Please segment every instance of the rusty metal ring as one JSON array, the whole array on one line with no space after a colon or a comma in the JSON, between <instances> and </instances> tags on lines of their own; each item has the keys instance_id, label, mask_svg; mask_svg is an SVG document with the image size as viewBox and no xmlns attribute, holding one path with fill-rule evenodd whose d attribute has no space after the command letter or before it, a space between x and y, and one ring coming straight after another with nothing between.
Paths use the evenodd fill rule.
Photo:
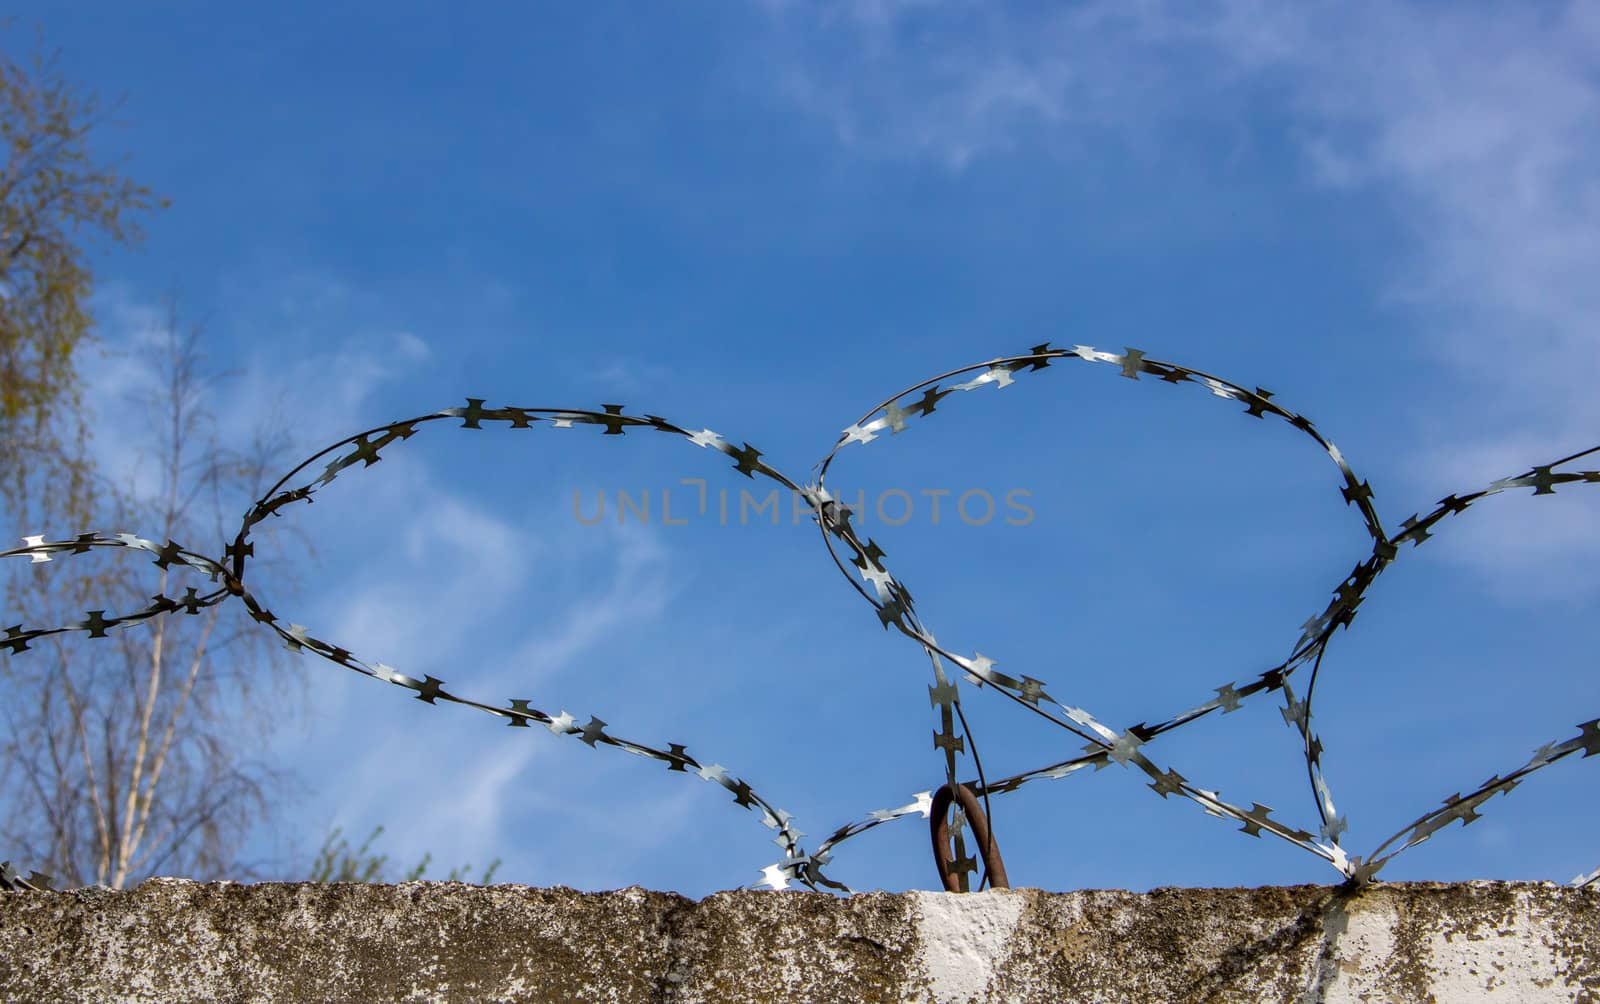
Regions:
<instances>
[{"instance_id":1,"label":"rusty metal ring","mask_svg":"<svg viewBox=\"0 0 1600 1004\"><path fill-rule=\"evenodd\" d=\"M945 891L960 892L960 874L954 867L949 837L948 810L953 800L958 803L970 824L981 853L984 869L992 889L1010 889L1003 860L993 837L987 817L974 793L965 785L953 786L947 783L933 795L930 816L930 827L935 860Z\"/></svg>"}]
</instances>

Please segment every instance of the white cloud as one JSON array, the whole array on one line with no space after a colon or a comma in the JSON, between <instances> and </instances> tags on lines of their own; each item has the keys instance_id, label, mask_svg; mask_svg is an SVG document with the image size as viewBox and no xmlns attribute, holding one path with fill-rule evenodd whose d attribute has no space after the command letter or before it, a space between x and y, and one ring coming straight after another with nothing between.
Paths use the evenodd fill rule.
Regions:
<instances>
[{"instance_id":1,"label":"white cloud","mask_svg":"<svg viewBox=\"0 0 1600 1004\"><path fill-rule=\"evenodd\" d=\"M281 595L275 577L257 571L253 586L277 613L368 661L384 661L405 673L443 675L455 694L495 702L537 684L541 673L569 666L607 638L660 616L673 594L666 550L654 528L602 526L576 531L557 519L511 521L451 482L427 451L394 447L374 469L352 468L289 518L320 553L313 565L290 553L301 572L302 596ZM502 854L525 875L540 848L513 850L514 805L526 805L527 767L560 739L526 730L498 731L484 715L459 707L428 708L426 753L417 744L412 704L383 686L305 656L314 695L313 733L283 737L282 763L314 780L318 806L338 806L333 821L358 843L378 822L391 826L377 849L403 870L431 851L436 875L467 860L480 867ZM202 346L239 374L207 399L221 443L243 447L261 422L288 424L295 438L284 469L333 441L390 417L383 399L433 354L425 341L411 332L362 317L372 298L327 278L301 277L224 295L257 310L209 333ZM88 395L100 414L96 449L103 469L116 480L155 489L155 465L137 460L151 431L130 400L160 385L159 347L167 313L124 284L106 284L97 296L101 335L110 351L87 366ZM682 818L686 794L678 792L644 807L665 822ZM289 824L320 832L322 810L307 804ZM601 380L623 381L652 373L647 364L599 374ZM594 819L589 828L603 833L632 826ZM527 527L565 527L546 538ZM184 542L202 550L220 541ZM228 500L242 511L249 499Z\"/></svg>"},{"instance_id":2,"label":"white cloud","mask_svg":"<svg viewBox=\"0 0 1600 1004\"><path fill-rule=\"evenodd\" d=\"M1600 442L1600 193L1600 3L1451 5L1379 2L1286 4L1233 0L1199 4L1092 0L1086 3L1024 8L963 2L769 7L781 31L782 86L802 109L831 121L843 142L866 155L932 157L958 169L979 157L1018 149L1063 162L1107 142L1144 157L1180 141L1176 124L1190 116L1229 126L1248 116L1264 95L1286 116L1307 177L1335 192L1375 192L1408 236L1401 272L1375 294L1417 327L1420 344L1441 368L1419 375L1419 429L1411 430L1410 483L1384 495L1436 499ZM1507 503L1473 514L1465 552L1482 570L1566 583L1600 553L1594 520L1571 506L1541 520L1530 538L1520 511L1536 503ZM1534 575L1553 561L1567 562L1569 576Z\"/></svg>"},{"instance_id":3,"label":"white cloud","mask_svg":"<svg viewBox=\"0 0 1600 1004\"><path fill-rule=\"evenodd\" d=\"M959 0L888 1L868 4L769 4L778 31L772 43L782 90L803 109L830 121L842 142L869 155L931 157L959 170L978 156L1022 148L1045 148L1058 157L1079 157L1108 142L1143 148L1162 126L1205 109L1203 94L1231 83L1215 66L1203 80L1186 73L1188 63L1168 62L1193 43L1195 26L1182 7L1122 0L1104 0L1036 8L1023 18L1004 6Z\"/></svg>"},{"instance_id":4,"label":"white cloud","mask_svg":"<svg viewBox=\"0 0 1600 1004\"><path fill-rule=\"evenodd\" d=\"M545 674L573 665L583 653L622 630L630 632L660 616L673 596L668 556L655 528L600 526L541 538L428 481L419 467L405 478L388 482L379 493L364 492L357 517L371 524L402 523L396 535L404 546L375 554L353 567L326 561L322 590L335 611L327 618L331 638L369 661L378 660L414 675L456 665L473 667L468 676L449 679L465 695L492 695L501 689L534 687Z\"/></svg>"},{"instance_id":5,"label":"white cloud","mask_svg":"<svg viewBox=\"0 0 1600 1004\"><path fill-rule=\"evenodd\" d=\"M353 577L361 583L334 620L337 642L398 667L446 675L452 693L498 704L507 693L530 693L543 674L569 666L621 628L634 629L660 616L671 594L666 551L650 527L601 528L523 547L510 527L454 498L420 510L402 536L420 538L418 552L401 551L397 565L359 569ZM537 764L548 774L555 743L573 743L537 730L507 730L471 709L444 705L424 711L427 738L418 744L414 708L396 709L396 695L367 679L322 687L318 703L324 737L295 756L302 770L312 763L349 765L347 770L324 770L318 784L319 803L339 806L333 823L363 835L380 822L392 827L381 849L403 868L430 851L434 876L467 861L480 870L496 857L504 858L501 881L540 875L540 856L562 850L561 840L517 841L516 830L529 812L557 812L588 834L636 854L656 839L657 828L682 825L692 793L673 791L634 805L623 820L530 785L528 771ZM618 752L602 748L563 768L566 783L581 789L624 765ZM603 867L562 871L563 880L602 885L616 881L625 858L615 856ZM580 587L543 596L530 573L549 581L577 572ZM538 620L508 622L507 611L540 609ZM438 532L438 514L453 511L456 529ZM414 496L403 486L392 491L396 498ZM514 632L531 630L537 635L519 640ZM350 590L336 581L334 594Z\"/></svg>"},{"instance_id":6,"label":"white cloud","mask_svg":"<svg viewBox=\"0 0 1600 1004\"><path fill-rule=\"evenodd\" d=\"M100 341L81 356L80 371L85 387L85 400L91 411L91 447L97 467L115 484L127 486L145 498L154 495L160 487L159 469L154 460L156 446L137 400L160 387L160 372L153 351L159 344L164 327L164 313L155 305L138 301L125 286L110 284L97 295L94 307Z\"/></svg>"},{"instance_id":7,"label":"white cloud","mask_svg":"<svg viewBox=\"0 0 1600 1004\"><path fill-rule=\"evenodd\" d=\"M332 523L318 528L327 534L357 522L373 527L396 527L339 548L318 563L319 595L308 600L308 607L327 610L328 637L369 661L380 661L414 675L458 662L464 649L485 650L481 633L500 615L507 600L525 586L531 560L541 545L532 535L439 485L425 465L394 455L383 462L392 476L361 490L359 500L349 499ZM384 539L399 540L401 547L383 548Z\"/></svg>"},{"instance_id":8,"label":"white cloud","mask_svg":"<svg viewBox=\"0 0 1600 1004\"><path fill-rule=\"evenodd\" d=\"M1600 366L1600 202L1600 135L1593 127L1600 118L1600 5L1466 7L1363 4L1354 9L1275 7L1242 1L1230 7L1256 26L1244 35L1220 31L1216 42L1243 67L1274 66L1292 76L1291 101L1307 131L1306 160L1315 176L1333 184L1366 186L1383 193L1410 235L1409 268L1385 293L1415 317L1427 346L1447 371L1426 377L1443 385L1421 388L1432 416L1414 445L1414 490L1464 491L1600 442L1600 398L1592 391ZM1578 571L1600 553L1593 507L1502 501L1473 514L1460 528L1464 555L1495 578L1520 569L1519 581L1558 591L1595 579ZM1541 505L1536 519L1524 510Z\"/></svg>"},{"instance_id":9,"label":"white cloud","mask_svg":"<svg viewBox=\"0 0 1600 1004\"><path fill-rule=\"evenodd\" d=\"M284 317L231 315L232 324L205 323L179 298L177 321L181 332L201 328L202 379L216 378L199 403L213 414L216 441L233 449L246 450L259 434L288 434L293 441L287 465L298 462L304 454L361 429L374 399L383 389L431 357L427 343L412 333L369 324L354 316L369 300L352 288L324 277L284 280L290 290L312 290L301 296L287 296ZM159 488L150 412L140 400L158 392L166 377L162 361L168 341L168 307L142 296L127 283L113 282L99 286L93 303L100 345L83 358L86 400L94 414L92 453L104 476L147 496ZM270 342L255 336L254 327L273 330Z\"/></svg>"},{"instance_id":10,"label":"white cloud","mask_svg":"<svg viewBox=\"0 0 1600 1004\"><path fill-rule=\"evenodd\" d=\"M426 876L439 879L453 867L473 866L472 880L497 857L505 857L512 846L507 829L506 807L520 799L526 770L539 752L541 737L493 732L483 720L467 722L476 730L435 726L430 732L429 754L425 761L416 755L414 737L401 728L387 728L377 741L367 735L368 754L352 762L356 769L340 774L319 793L340 806L331 824L362 837L378 824L387 827L383 845L373 849L391 857L391 879L418 863L425 852L433 856ZM465 716L464 709L446 708Z\"/></svg>"},{"instance_id":11,"label":"white cloud","mask_svg":"<svg viewBox=\"0 0 1600 1004\"><path fill-rule=\"evenodd\" d=\"M617 358L613 356L603 360L595 360L582 367L571 367L567 375L573 383L597 388L606 393L632 393L653 388L670 378L671 370L667 367L643 358Z\"/></svg>"},{"instance_id":12,"label":"white cloud","mask_svg":"<svg viewBox=\"0 0 1600 1004\"><path fill-rule=\"evenodd\" d=\"M615 527L601 524L567 539L562 561L570 567L596 564L601 549L611 549L615 555L611 576L598 595L590 593L570 596L570 608L561 619L562 628L552 636L530 640L521 647L511 662L519 666L556 667L571 663L578 654L615 630L631 629L660 615L673 595L665 552L656 529L642 526Z\"/></svg>"},{"instance_id":13,"label":"white cloud","mask_svg":"<svg viewBox=\"0 0 1600 1004\"><path fill-rule=\"evenodd\" d=\"M397 351L409 360L417 362L424 361L432 357L431 347L421 338L411 332L398 331L393 336Z\"/></svg>"}]
</instances>

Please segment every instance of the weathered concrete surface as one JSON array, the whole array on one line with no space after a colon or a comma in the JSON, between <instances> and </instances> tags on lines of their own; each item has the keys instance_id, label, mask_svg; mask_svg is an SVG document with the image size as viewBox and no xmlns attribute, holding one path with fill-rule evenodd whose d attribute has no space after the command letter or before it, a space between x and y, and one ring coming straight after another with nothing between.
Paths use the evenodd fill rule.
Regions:
<instances>
[{"instance_id":1,"label":"weathered concrete surface","mask_svg":"<svg viewBox=\"0 0 1600 1004\"><path fill-rule=\"evenodd\" d=\"M158 879L129 891L0 892L0 1000L11 1002L213 1001L694 1002L1262 1002L1600 1002L1600 892L1541 884L1379 885L1344 903L1329 888L1165 889L1142 895L1115 891L870 894L844 899L809 893L722 893L700 901L635 889L592 895L557 889L416 882L396 886L198 883Z\"/></svg>"}]
</instances>

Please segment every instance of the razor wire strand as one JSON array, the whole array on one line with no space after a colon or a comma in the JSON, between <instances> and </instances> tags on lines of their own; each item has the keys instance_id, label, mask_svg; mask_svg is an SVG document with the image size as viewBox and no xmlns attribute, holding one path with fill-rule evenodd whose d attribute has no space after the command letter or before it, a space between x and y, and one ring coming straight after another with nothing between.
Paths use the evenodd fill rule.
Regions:
<instances>
[{"instance_id":1,"label":"razor wire strand","mask_svg":"<svg viewBox=\"0 0 1600 1004\"><path fill-rule=\"evenodd\" d=\"M1460 497L1449 495L1426 517L1405 520L1403 532L1390 539L1373 508L1371 484L1358 478L1337 447L1302 416L1280 407L1263 388L1252 390L1202 371L1150 358L1133 348L1120 355L1079 345L1065 351L1043 344L1024 355L998 359L947 372L885 399L846 429L820 466L819 485L838 453L847 446L872 442L886 428L893 435L908 428L908 420L932 414L943 397L992 384L999 390L1013 383L1016 375L1045 368L1055 358L1114 364L1130 380L1145 372L1169 383L1199 382L1218 398L1242 402L1251 417L1277 416L1315 441L1337 465L1345 482L1342 492L1346 504L1356 505L1373 544L1373 554L1342 581L1325 612L1308 620L1290 658L1241 689L1230 683L1215 690L1218 697L1154 727L1141 722L1119 735L1080 709L1059 705L1071 721L1094 730L1087 756L1003 780L987 790L1008 792L1037 777L1062 777L1091 764L1101 768L1109 758L1125 765L1131 762L1154 779L1150 787L1160 795L1181 794L1211 813L1240 821L1247 835L1268 831L1327 859L1352 881L1367 883L1393 855L1423 840L1456 817L1470 824L1473 810L1495 791L1509 791L1521 777L1583 747L1586 757L1596 751L1593 721L1580 726L1580 738L1549 748L1560 751L1545 759L1536 759L1505 778L1494 777L1467 796L1456 795L1378 848L1365 865L1338 845L1347 823L1338 816L1320 764L1324 745L1311 728L1311 702L1321 661L1334 629L1350 624L1368 586L1398 555L1397 543L1409 539L1415 547L1429 536L1427 528L1484 497L1513 487L1532 486L1537 494L1553 494L1555 484L1600 481L1600 472L1554 472L1554 468L1600 451L1598 446L1491 484L1487 489ZM1284 720L1300 732L1325 844L1270 820L1271 808L1254 802L1248 811L1222 801L1216 792L1194 787L1174 771L1160 772L1137 749L1152 738L1222 707L1225 714L1237 709L1244 698L1276 690L1285 691ZM864 545L847 533L835 534L854 551L850 561L874 588L874 596L852 578L850 584L890 622L929 651L961 665L974 685L991 684L1002 694L1078 734L1084 733L1038 708L1046 684L1025 675L1020 681L993 671L994 662L979 653L969 660L938 646L912 614L909 594L878 559L885 553L871 539ZM820 848L824 849L907 811L890 814L881 811L836 831ZM1305 700L1296 699L1288 677L1308 660L1314 664ZM1377 856L1408 830L1414 837L1388 856ZM940 388L940 381L977 372L972 379ZM921 391L923 396L902 408L900 401ZM835 565L849 577L835 551Z\"/></svg>"},{"instance_id":2,"label":"razor wire strand","mask_svg":"<svg viewBox=\"0 0 1600 1004\"><path fill-rule=\"evenodd\" d=\"M720 764L704 764L675 742L662 749L607 733L605 721L592 715L585 725L564 710L555 716L520 698L501 706L459 696L445 689L445 682L426 674L420 681L379 662L365 662L349 650L312 635L307 627L279 618L244 585L244 573L253 549L250 528L294 503L306 502L348 468L376 464L384 447L409 438L425 423L460 417L463 428L481 429L483 421L508 421L513 428L529 428L539 420L558 430L583 425L604 425L606 434L620 434L627 428L644 427L675 434L733 457L736 469L750 477L759 474L795 491L798 487L759 459L761 453L747 444L740 449L709 430L690 432L654 416L624 416L620 406L608 405L603 412L559 409L484 408L482 399L469 399L466 406L377 427L348 437L308 458L279 480L246 513L240 531L226 550L225 565L169 541L165 546L133 534L81 533L71 540L47 541L41 536L24 538L24 547L0 552L0 558L28 556L33 563L51 562L53 555L73 556L97 547L142 550L157 554L155 563L165 568L175 563L196 567L222 586L200 598L192 588L182 601L159 595L142 610L106 618L104 610L87 612L85 620L48 628L9 627L0 643L11 655L27 650L34 639L72 632L106 638L106 631L180 609L190 613L238 595L253 619L279 635L292 651L308 651L355 672L411 690L418 701L463 705L506 720L508 725L526 727L536 722L558 735L573 736L591 747L605 745L667 764L668 770L693 774L726 787L739 807L758 812L764 825L779 832L774 841L783 849L786 874L844 889L819 873L822 860L804 853L792 815L773 804ZM48 875L23 880L13 869L0 869L0 877L9 887L34 888L48 880ZM319 475L295 487L285 488L301 473L332 454ZM775 866L763 873L775 881L780 877Z\"/></svg>"},{"instance_id":3,"label":"razor wire strand","mask_svg":"<svg viewBox=\"0 0 1600 1004\"><path fill-rule=\"evenodd\" d=\"M890 575L879 560L884 552L870 539L864 546L847 528L836 535L854 551L850 561L875 588L876 597L852 580L858 591L879 610L880 619L918 641L936 659L941 655L966 670L967 679L980 687L985 682L1032 711L1090 741L1087 752L1103 751L1118 764L1135 763L1155 780L1151 787L1164 797L1174 792L1195 800L1209 813L1235 816L1243 822L1246 833L1258 834L1263 828L1323 856L1345 871L1342 849L1315 844L1305 831L1288 829L1270 818L1270 808L1254 802L1248 811L1221 801L1217 792L1193 787L1174 771L1161 772L1137 748L1152 736L1142 731L1142 724L1119 735L1081 709L1059 705L1069 718L1065 722L1039 707L1039 700L1051 701L1043 681L1026 676L1019 681L993 670L994 662L979 653L969 660L937 645L916 619L908 591ZM829 466L844 446L873 442L881 431L903 432L909 419L933 413L941 398L991 384L1001 389L1014 382L1014 374L1046 368L1051 360L1071 357L1119 364L1123 375L1136 379L1139 372L1151 372L1173 383L1197 379L1219 396L1248 400L1250 413L1260 418L1266 412L1280 415L1316 440L1338 464L1347 481L1345 500L1358 502L1369 533L1379 542L1386 539L1370 501L1371 490L1357 478L1335 446L1322 438L1308 421L1271 403L1271 394L1258 388L1253 392L1199 371L1146 359L1135 349L1120 357L1080 345L1071 350L1051 350L1048 344L1036 346L1028 355L996 360L952 371L912 387L878 405L844 431L831 453L820 463L819 484L824 480ZM975 372L977 376L941 389L940 381ZM899 400L922 390L922 398L902 409ZM954 701L957 695L936 690L933 700ZM1309 763L1315 781L1321 771L1315 756ZM836 830L834 843L852 835ZM844 573L844 564L834 552L835 565ZM1103 767L1106 759L1097 757L1092 762ZM834 544L824 536L831 553Z\"/></svg>"},{"instance_id":4,"label":"razor wire strand","mask_svg":"<svg viewBox=\"0 0 1600 1004\"><path fill-rule=\"evenodd\" d=\"M694 433L654 416L636 417L623 415L621 405L605 405L603 412L558 409L484 408L482 399L469 399L466 406L366 431L318 453L281 478L248 513L234 546L234 577L242 584L248 529L287 504L303 501L357 462L367 467L377 462L383 446L411 437L420 423L448 418L462 418L462 428L481 429L484 421L505 421L513 428L533 428L533 422L545 421L554 429L571 429L578 425L601 425L605 435L621 435L629 428L648 428L677 435L702 448L710 447L735 459L735 469L749 477L759 474L795 491L797 486L760 459L761 453L747 443L740 449L707 428ZM417 691L417 698L432 703L435 699L472 706L522 727L535 720L555 734L573 735L592 748L601 743L668 764L668 771L693 772L703 780L718 783L733 794L735 805L759 813L764 825L779 832L774 841L784 850L784 863L794 872L821 867L805 853L798 840L803 834L793 825L793 816L761 796L745 781L719 764L704 765L687 753L686 746L670 742L666 750L606 734L604 721L592 715L582 728L566 710L554 716L531 706L527 699L513 699L507 708L455 697L440 689L442 682L427 676L421 684L381 664L364 666L343 650L319 643L306 645L323 657ZM286 632L269 612L260 611L247 592L243 593L247 608L293 646L309 641L294 625ZM349 454L334 457L315 480L286 491L283 487L319 460L348 446L353 448Z\"/></svg>"},{"instance_id":5,"label":"razor wire strand","mask_svg":"<svg viewBox=\"0 0 1600 1004\"><path fill-rule=\"evenodd\" d=\"M851 891L822 873L836 845L889 821L931 814L931 792L918 792L907 805L873 812L836 830L808 855L790 816L719 764L704 765L675 742L665 750L610 734L597 716L582 726L565 710L554 716L519 698L501 706L457 696L431 675L418 680L311 635L302 624L285 625L243 585L251 527L297 502L306 501L350 467L378 463L382 449L413 436L421 424L459 417L463 429L483 429L483 421L508 423L511 428L603 426L605 436L643 427L673 434L735 459L734 469L750 479L760 474L807 500L833 562L859 594L876 608L883 627L894 627L920 645L935 671L929 697L941 720L933 742L944 754L948 783L956 783L956 760L971 746L980 777L970 786L986 800L1040 779L1056 779L1112 762L1139 767L1158 795L1179 794L1214 816L1233 819L1251 836L1267 831L1331 862L1351 883L1366 884L1385 863L1458 818L1467 825L1491 796L1510 792L1525 776L1581 750L1586 757L1600 751L1600 720L1582 724L1578 737L1542 746L1528 762L1503 777L1497 775L1464 796L1457 793L1379 846L1366 860L1348 855L1338 843L1346 822L1337 813L1321 767L1322 741L1311 729L1311 706L1322 658L1334 630L1349 625L1369 585L1397 556L1399 542L1423 543L1432 527L1483 498L1516 487L1534 487L1534 495L1553 494L1556 484L1600 482L1600 471L1556 472L1555 468L1600 451L1598 446L1493 483L1465 496L1450 495L1425 517L1411 516L1393 538L1385 533L1372 502L1372 489L1307 419L1272 402L1272 394L1128 349L1121 355L1082 346L1059 350L1044 343L1023 354L949 371L888 398L844 430L812 482L802 487L767 464L748 442L741 447L706 428L694 433L654 415L629 416L616 404L601 411L484 406L483 399L468 399L467 405L365 430L323 449L294 468L252 505L221 563L168 540L164 545L132 534L81 533L71 540L49 541L34 535L0 557L28 556L33 564L103 548L145 550L163 570L175 563L197 568L221 586L203 595L191 587L181 599L157 594L145 608L107 618L104 610L87 611L85 620L51 628L8 627L0 646L17 655L34 639L76 631L91 637L180 610L191 615L233 596L294 651L308 651L357 672L411 690L419 701L466 705L525 728L535 721L557 735L572 735L591 747L611 746L723 785L742 809L757 810L784 852L783 860L762 870L761 885L782 889L792 882ZM946 396L987 386L1006 387L1021 373L1038 371L1066 358L1114 365L1130 380L1146 373L1168 383L1199 383L1219 398L1245 403L1249 416L1277 416L1316 442L1341 469L1344 501L1355 505L1373 542L1373 553L1342 581L1324 612L1307 621L1289 658L1246 684L1216 687L1212 699L1152 726L1142 722L1118 733L1082 709L1058 703L1045 692L1045 681L999 673L992 658L962 656L941 647L917 616L909 590L890 573L874 540L861 541L845 507L823 486L828 469L842 448L905 430L909 419L929 416ZM1257 693L1285 692L1284 720L1299 732L1321 822L1320 839L1271 818L1272 809L1254 801L1246 810L1170 770L1162 771L1140 749L1154 738L1219 710L1228 715ZM985 683L1015 703L1088 741L1081 756L991 782L983 777L973 738L959 707L959 689L943 670L943 659L962 669L966 681L981 689ZM0 887L35 888L48 883L48 876L20 877L8 862L0 864ZM1307 662L1313 663L1305 697L1296 699L1288 678ZM292 489L284 486L331 454L320 475ZM872 591L847 570L834 539L850 549L849 564ZM963 859L958 809L954 827L959 867ZM1574 879L1575 886L1600 882L1599 871ZM1064 719L1039 706L1042 700L1062 709ZM973 379L941 386L942 381L974 373ZM903 408L899 401L920 391L922 397Z\"/></svg>"}]
</instances>

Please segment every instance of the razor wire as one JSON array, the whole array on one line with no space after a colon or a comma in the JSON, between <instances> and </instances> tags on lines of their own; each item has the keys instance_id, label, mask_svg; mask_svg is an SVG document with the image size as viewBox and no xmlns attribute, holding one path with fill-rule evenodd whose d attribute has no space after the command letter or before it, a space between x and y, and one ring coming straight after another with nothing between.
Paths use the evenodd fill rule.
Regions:
<instances>
[{"instance_id":1,"label":"razor wire","mask_svg":"<svg viewBox=\"0 0 1600 1004\"><path fill-rule=\"evenodd\" d=\"M1339 814L1323 770L1324 744L1312 726L1312 706L1323 658L1335 630L1349 627L1372 582L1402 554L1400 544L1422 545L1439 525L1490 495L1529 486L1535 496L1554 494L1557 485L1600 483L1600 471L1557 470L1599 452L1599 445L1441 501L1425 515L1412 515L1393 536L1385 531L1372 503L1372 488L1308 419L1277 404L1271 393L1128 349L1119 354L1079 345L1064 350L1045 343L1024 353L959 368L914 385L882 401L845 429L808 484L797 483L766 462L761 451L704 428L694 431L654 415L628 415L620 404L593 410L485 406L485 399L358 432L323 449L294 467L252 504L220 560L168 540L161 542L125 532L85 532L57 541L35 534L1 555L38 564L104 549L145 551L162 570L181 564L203 573L216 587L206 592L190 586L180 598L157 593L146 606L122 614L90 609L81 621L49 627L7 626L0 649L15 657L43 638L80 632L93 639L164 615L193 614L234 598L289 647L407 690L425 704L462 704L523 729L535 724L593 747L612 747L724 787L738 807L758 815L784 854L752 885L782 890L792 884L852 892L823 871L838 846L863 833L904 817L930 818L933 792L919 792L898 808L879 809L838 827L807 853L794 818L721 764L704 762L678 743L653 745L607 731L609 723L591 714L584 724L564 709L554 715L521 698L498 704L457 695L430 674L418 679L313 635L308 627L279 617L244 584L254 526L311 497L350 469L369 467L424 426L456 418L469 431L499 422L512 429L602 427L602 435L622 435L630 429L667 433L730 458L737 473L774 482L806 501L830 558L886 629L892 627L918 645L931 664L930 706L937 714L934 747L942 752L947 783L957 786L960 758L970 753L978 778L965 785L985 802L1040 780L1056 780L1113 763L1139 770L1162 799L1175 794L1254 837L1266 832L1329 862L1353 889L1370 883L1390 860L1457 820L1470 825L1491 797L1509 792L1536 771L1580 752L1585 758L1600 752L1600 718L1579 724L1578 735L1542 745L1525 763L1466 792L1453 794L1364 856L1350 855L1340 843L1348 822ZM828 470L841 451L904 431L935 413L947 398L989 386L1003 390L1022 376L1068 361L1105 364L1132 381L1146 375L1168 384L1196 383L1216 398L1242 404L1249 417L1281 419L1317 444L1339 470L1345 504L1354 507L1373 546L1335 588L1328 604L1305 622L1287 658L1253 677L1214 688L1208 700L1158 722L1113 729L1084 709L1056 701L1041 678L1003 674L981 651L967 657L940 644L917 614L909 587L889 571L882 548L850 522L853 512L825 487ZM1272 818L1273 808L1252 800L1248 809L1155 762L1146 750L1158 737L1216 712L1227 715L1255 697L1282 691L1282 717L1299 738L1319 821L1315 833ZM1028 712L1086 741L1080 755L992 781L987 779L947 663L961 671L959 681L1001 695ZM960 887L966 890L977 859L965 852L962 811L956 806L950 823ZM25 878L0 861L0 888L48 888L51 878L36 872ZM1291 677L1309 664L1303 697L1297 695ZM1575 887L1600 883L1598 871L1573 879Z\"/></svg>"}]
</instances>

